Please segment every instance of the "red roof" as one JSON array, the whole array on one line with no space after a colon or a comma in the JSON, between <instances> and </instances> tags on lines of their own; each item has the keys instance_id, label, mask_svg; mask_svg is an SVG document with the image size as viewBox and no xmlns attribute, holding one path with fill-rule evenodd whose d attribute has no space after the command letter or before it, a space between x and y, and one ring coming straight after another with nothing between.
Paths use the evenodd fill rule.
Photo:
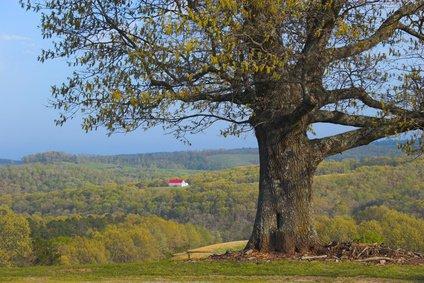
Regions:
<instances>
[{"instance_id":1,"label":"red roof","mask_svg":"<svg viewBox=\"0 0 424 283\"><path fill-rule=\"evenodd\" d=\"M171 179L167 182L170 183L181 183L185 181L182 179L174 178L176 179Z\"/></svg>"}]
</instances>

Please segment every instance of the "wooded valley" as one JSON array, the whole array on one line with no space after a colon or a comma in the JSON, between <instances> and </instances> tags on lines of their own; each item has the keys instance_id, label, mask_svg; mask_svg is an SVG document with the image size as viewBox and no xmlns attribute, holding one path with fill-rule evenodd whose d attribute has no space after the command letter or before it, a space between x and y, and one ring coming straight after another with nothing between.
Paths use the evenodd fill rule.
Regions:
<instances>
[{"instance_id":1,"label":"wooded valley","mask_svg":"<svg viewBox=\"0 0 424 283\"><path fill-rule=\"evenodd\" d=\"M220 170L196 170L144 167L140 164L133 165L111 160L97 159L81 162L59 159L40 162L28 161L21 165L0 166L0 236L11 238L0 244L0 265L67 264L119 262L129 262L167 257L176 252L216 242L247 239L254 219L259 174L257 165L246 165ZM354 241L372 243L384 243L392 247L398 247L424 252L424 240L421 235L424 230L424 160L396 155L385 157L377 156L362 158L359 154L353 158L325 161L320 167L314 181L314 208L316 227L322 241ZM233 162L234 154L238 154L237 160L248 160L245 155L253 155L252 150L222 152L214 159L225 165L225 154L230 156L228 168ZM167 188L166 180L173 177L182 177L191 185L186 188ZM183 160L190 161L197 154L181 154Z\"/></svg>"}]
</instances>

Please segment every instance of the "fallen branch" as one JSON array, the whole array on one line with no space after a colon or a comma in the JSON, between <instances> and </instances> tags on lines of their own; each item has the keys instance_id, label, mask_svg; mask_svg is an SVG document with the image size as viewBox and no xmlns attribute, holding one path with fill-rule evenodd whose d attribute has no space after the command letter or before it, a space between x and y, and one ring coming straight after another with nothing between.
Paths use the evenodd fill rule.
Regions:
<instances>
[{"instance_id":1,"label":"fallen branch","mask_svg":"<svg viewBox=\"0 0 424 283\"><path fill-rule=\"evenodd\" d=\"M357 257L359 258L366 250L368 250L369 247L365 247L359 254Z\"/></svg>"},{"instance_id":2,"label":"fallen branch","mask_svg":"<svg viewBox=\"0 0 424 283\"><path fill-rule=\"evenodd\" d=\"M372 257L368 258L355 260L361 262L378 261L382 260L391 261L395 261L395 259L387 257Z\"/></svg>"},{"instance_id":3,"label":"fallen branch","mask_svg":"<svg viewBox=\"0 0 424 283\"><path fill-rule=\"evenodd\" d=\"M303 260L307 260L322 259L327 258L327 255L321 255L317 256L303 256L299 259Z\"/></svg>"}]
</instances>

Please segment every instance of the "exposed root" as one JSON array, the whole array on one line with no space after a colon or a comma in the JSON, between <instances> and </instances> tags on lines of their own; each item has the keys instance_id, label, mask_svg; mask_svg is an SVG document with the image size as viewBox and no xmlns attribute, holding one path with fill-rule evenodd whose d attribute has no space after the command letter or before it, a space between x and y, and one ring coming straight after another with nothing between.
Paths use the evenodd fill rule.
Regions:
<instances>
[{"instance_id":1,"label":"exposed root","mask_svg":"<svg viewBox=\"0 0 424 283\"><path fill-rule=\"evenodd\" d=\"M391 263L410 264L424 264L424 255L416 252L411 252L400 249L392 249L383 245L377 244L342 243L341 243L334 242L316 249L307 254L298 253L294 255L289 255L275 252L267 253L263 253L251 249L238 252L230 252L220 255L213 255L209 258L219 260L237 260L241 261L250 260L268 260L285 259L306 260L311 261L315 260L326 261L333 261L337 262L347 260L352 261L381 264Z\"/></svg>"}]
</instances>

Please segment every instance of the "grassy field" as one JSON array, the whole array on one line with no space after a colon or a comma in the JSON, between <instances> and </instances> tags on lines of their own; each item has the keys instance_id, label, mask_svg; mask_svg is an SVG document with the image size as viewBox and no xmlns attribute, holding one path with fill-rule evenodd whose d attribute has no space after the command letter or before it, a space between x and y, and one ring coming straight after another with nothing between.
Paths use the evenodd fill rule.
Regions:
<instances>
[{"instance_id":1,"label":"grassy field","mask_svg":"<svg viewBox=\"0 0 424 283\"><path fill-rule=\"evenodd\" d=\"M380 282L388 282L383 278L424 281L424 266L390 265L381 266L347 262L305 262L284 260L267 262L210 261L206 260L196 261L181 261L163 260L140 263L99 265L89 265L69 267L61 266L44 267L44 266L21 268L0 268L0 282L47 282L76 281L80 282L95 281L120 282L163 281L171 280L186 281L221 281L226 280L243 282L248 281L254 282L273 281L297 281L308 280L312 282L334 282L336 279L341 282L375 282L374 278L380 278Z\"/></svg>"},{"instance_id":2,"label":"grassy field","mask_svg":"<svg viewBox=\"0 0 424 283\"><path fill-rule=\"evenodd\" d=\"M187 252L176 254L172 260L153 261L140 263L99 265L67 266L44 266L20 268L0 268L0 282L85 282L101 281L110 283L156 281L204 281L259 282L399 282L399 280L416 281L424 281L424 266L392 265L381 266L350 262L313 262L282 260L269 262L263 261L259 262L251 261L244 262L199 260L208 256L213 253L218 254L230 250L234 251L242 249L247 241L236 241L207 246L191 250L191 261L187 261Z\"/></svg>"}]
</instances>

